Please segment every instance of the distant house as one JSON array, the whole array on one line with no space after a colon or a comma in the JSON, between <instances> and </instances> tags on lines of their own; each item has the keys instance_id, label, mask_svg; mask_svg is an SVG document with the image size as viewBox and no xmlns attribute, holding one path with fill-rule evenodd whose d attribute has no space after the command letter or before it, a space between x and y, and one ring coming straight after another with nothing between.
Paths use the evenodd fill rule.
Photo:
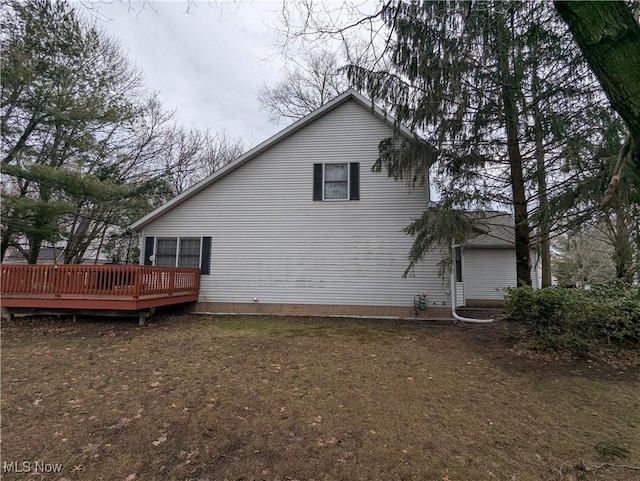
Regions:
<instances>
[{"instance_id":1,"label":"distant house","mask_svg":"<svg viewBox=\"0 0 640 481\"><path fill-rule=\"evenodd\" d=\"M42 246L38 254L37 264L64 264L64 247L58 247ZM19 251L16 247L9 246L2 262L6 264L23 264L27 263L27 259L23 253ZM110 259L101 253L97 253L97 249L89 248L85 254L82 264L103 264L110 263Z\"/></svg>"},{"instance_id":2,"label":"distant house","mask_svg":"<svg viewBox=\"0 0 640 481\"><path fill-rule=\"evenodd\" d=\"M38 255L37 264L62 264L63 252L64 250L52 247L41 247ZM9 246L2 262L6 264L18 264L27 263L27 260L23 253L19 251L16 247Z\"/></svg>"},{"instance_id":3,"label":"distant house","mask_svg":"<svg viewBox=\"0 0 640 481\"><path fill-rule=\"evenodd\" d=\"M141 262L147 265L201 267L201 278L198 312L384 316L405 317L412 315L415 296L425 293L427 309L422 315L434 317L451 317L451 282L437 273L443 254L438 250L431 251L416 268L414 276L403 278L412 239L401 231L414 219L422 214L429 201L429 183L411 189L404 183L370 171L378 156L378 144L394 134L394 119L352 89L288 127L132 225L142 235ZM502 288L515 285L515 257L512 243L486 242L479 238L458 250L460 261L458 301L460 305L502 299ZM409 130L401 127L402 135L413 136Z\"/></svg>"}]
</instances>

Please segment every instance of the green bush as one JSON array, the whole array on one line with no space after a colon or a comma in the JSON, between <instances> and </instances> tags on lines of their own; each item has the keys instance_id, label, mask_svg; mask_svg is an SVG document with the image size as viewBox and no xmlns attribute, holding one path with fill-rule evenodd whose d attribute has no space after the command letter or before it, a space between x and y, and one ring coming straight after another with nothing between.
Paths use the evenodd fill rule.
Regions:
<instances>
[{"instance_id":1,"label":"green bush","mask_svg":"<svg viewBox=\"0 0 640 481\"><path fill-rule=\"evenodd\" d=\"M568 349L578 354L583 354L605 344L619 346L640 345L640 288L619 283L595 286L589 290L554 287L535 290L529 287L512 288L507 291L507 309L510 319L523 323L538 348L546 350Z\"/></svg>"}]
</instances>

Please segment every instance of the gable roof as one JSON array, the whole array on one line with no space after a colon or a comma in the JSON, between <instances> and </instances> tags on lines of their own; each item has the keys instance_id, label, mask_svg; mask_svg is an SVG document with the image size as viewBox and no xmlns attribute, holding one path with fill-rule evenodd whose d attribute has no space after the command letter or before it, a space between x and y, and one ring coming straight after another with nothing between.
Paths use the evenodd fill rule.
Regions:
<instances>
[{"instance_id":1,"label":"gable roof","mask_svg":"<svg viewBox=\"0 0 640 481\"><path fill-rule=\"evenodd\" d=\"M376 116L394 128L399 130L404 135L411 138L420 138L406 127L398 124L393 117L353 89L350 89L340 95L316 110L295 122L243 154L233 161L204 179L135 222L129 228L139 230L175 207L235 170L286 138L338 107L351 100L356 102L366 108L371 110L372 114Z\"/></svg>"},{"instance_id":2,"label":"gable roof","mask_svg":"<svg viewBox=\"0 0 640 481\"><path fill-rule=\"evenodd\" d=\"M464 245L468 247L479 248L513 248L515 245L515 221L513 216L507 212L493 211L473 212L477 224L474 229L474 236L469 239Z\"/></svg>"}]
</instances>

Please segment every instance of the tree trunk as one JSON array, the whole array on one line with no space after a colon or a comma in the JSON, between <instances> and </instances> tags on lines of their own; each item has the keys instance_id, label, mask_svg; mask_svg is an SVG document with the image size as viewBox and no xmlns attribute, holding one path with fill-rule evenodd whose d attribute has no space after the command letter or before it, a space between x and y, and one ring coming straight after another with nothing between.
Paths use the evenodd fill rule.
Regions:
<instances>
[{"instance_id":1,"label":"tree trunk","mask_svg":"<svg viewBox=\"0 0 640 481\"><path fill-rule=\"evenodd\" d=\"M500 17L496 25L498 42L499 71L502 79L502 95L510 170L510 178L514 205L515 227L515 245L517 286L532 285L531 276L530 240L529 234L528 214L525 185L523 170L523 162L519 142L519 117L516 100L518 92L516 82L509 65L509 33L505 24L506 18Z\"/></svg>"},{"instance_id":2,"label":"tree trunk","mask_svg":"<svg viewBox=\"0 0 640 481\"><path fill-rule=\"evenodd\" d=\"M13 238L14 233L8 225L2 225L3 230L0 242L0 262L3 261L5 256L8 249L11 245Z\"/></svg>"},{"instance_id":3,"label":"tree trunk","mask_svg":"<svg viewBox=\"0 0 640 481\"><path fill-rule=\"evenodd\" d=\"M542 278L541 287L549 287L552 283L550 230L547 182L545 167L544 134L542 124L541 114L538 107L539 103L538 92L539 94L539 80L537 68L537 61L534 61L532 83L534 130L535 152L537 173L538 201L538 205L540 216L540 220L538 226L538 241L542 271Z\"/></svg>"},{"instance_id":4,"label":"tree trunk","mask_svg":"<svg viewBox=\"0 0 640 481\"><path fill-rule=\"evenodd\" d=\"M571 1L555 1L556 10L567 24L574 38L606 93L613 107L620 115L629 127L634 144L632 155L637 167L640 168L640 26L634 19L631 11L622 1L610 2L587 1L583 2Z\"/></svg>"},{"instance_id":5,"label":"tree trunk","mask_svg":"<svg viewBox=\"0 0 640 481\"><path fill-rule=\"evenodd\" d=\"M616 270L616 277L621 280L628 283L632 282L633 274L632 266L633 262L633 254L631 242L631 235L629 227L627 223L626 214L623 207L618 206L615 212L615 225L613 230L614 240L614 251Z\"/></svg>"},{"instance_id":6,"label":"tree trunk","mask_svg":"<svg viewBox=\"0 0 640 481\"><path fill-rule=\"evenodd\" d=\"M37 264L41 247L43 240L42 238L37 237L28 237L29 243L29 248L27 256L27 260L28 264Z\"/></svg>"},{"instance_id":7,"label":"tree trunk","mask_svg":"<svg viewBox=\"0 0 640 481\"><path fill-rule=\"evenodd\" d=\"M101 251L104 245L104 242L107 230L106 226L102 231L99 244L96 253L94 261L94 265L97 265L99 260L100 254ZM81 260L78 262L81 263ZM85 251L86 253L86 248Z\"/></svg>"},{"instance_id":8,"label":"tree trunk","mask_svg":"<svg viewBox=\"0 0 640 481\"><path fill-rule=\"evenodd\" d=\"M544 170L544 153L541 155L536 154L537 160L538 176L538 188L539 208L541 217L538 228L540 256L542 271L542 278L541 287L549 287L552 283L551 258L551 244L549 232L550 231L549 214L546 180L546 174ZM538 145L535 149L538 150Z\"/></svg>"}]
</instances>

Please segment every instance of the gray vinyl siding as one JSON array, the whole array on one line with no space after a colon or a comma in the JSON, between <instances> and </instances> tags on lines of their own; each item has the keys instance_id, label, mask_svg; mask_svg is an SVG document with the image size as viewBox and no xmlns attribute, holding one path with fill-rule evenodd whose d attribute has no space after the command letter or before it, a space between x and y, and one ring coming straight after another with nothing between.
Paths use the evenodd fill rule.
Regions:
<instances>
[{"instance_id":1,"label":"gray vinyl siding","mask_svg":"<svg viewBox=\"0 0 640 481\"><path fill-rule=\"evenodd\" d=\"M464 299L500 300L504 298L506 288L515 287L517 282L515 249L495 248L496 249L487 248L471 249L467 248L464 252L463 268L464 292ZM531 273L533 287L538 289L540 283L538 271L536 264L536 251L531 251L532 266Z\"/></svg>"},{"instance_id":2,"label":"gray vinyl siding","mask_svg":"<svg viewBox=\"0 0 640 481\"><path fill-rule=\"evenodd\" d=\"M516 287L515 249L492 249L484 248L482 249L466 249L464 255L464 272L463 276L465 287L464 291L465 299L497 300L504 298L504 290L508 287Z\"/></svg>"},{"instance_id":3,"label":"gray vinyl siding","mask_svg":"<svg viewBox=\"0 0 640 481\"><path fill-rule=\"evenodd\" d=\"M530 254L531 256L531 261L532 265L531 272L532 286L534 289L538 289L542 287L542 271L541 260L536 251L532 250Z\"/></svg>"},{"instance_id":4,"label":"gray vinyl siding","mask_svg":"<svg viewBox=\"0 0 640 481\"><path fill-rule=\"evenodd\" d=\"M455 291L456 297L456 307L463 306L465 306L464 282L456 282L455 285L456 293Z\"/></svg>"},{"instance_id":5,"label":"gray vinyl siding","mask_svg":"<svg viewBox=\"0 0 640 481\"><path fill-rule=\"evenodd\" d=\"M355 101L348 101L270 148L145 226L143 236L212 236L211 275L202 276L200 302L252 302L255 297L266 303L340 304L353 305L412 306L414 295L426 292L429 305L448 305L448 295L438 274L439 252L432 253L416 268L414 277L403 278L412 239L401 231L412 219L422 214L428 200L427 186L417 186L414 191L382 174L373 174L370 170L376 158L379 141L392 134L391 127ZM360 201L312 201L313 163L360 162Z\"/></svg>"}]
</instances>

